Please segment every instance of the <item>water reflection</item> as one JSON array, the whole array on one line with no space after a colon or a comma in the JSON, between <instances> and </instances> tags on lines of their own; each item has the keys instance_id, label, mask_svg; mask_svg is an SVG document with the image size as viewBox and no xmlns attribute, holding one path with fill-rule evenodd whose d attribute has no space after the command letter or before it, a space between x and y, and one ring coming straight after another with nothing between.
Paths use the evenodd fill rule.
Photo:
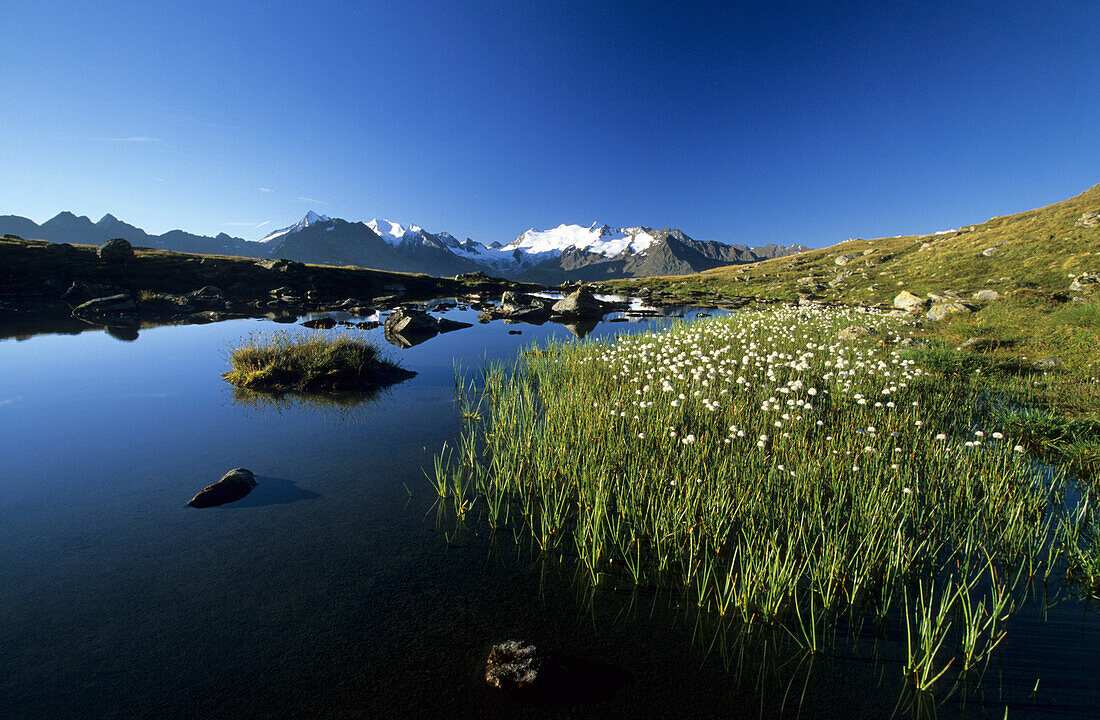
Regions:
<instances>
[{"instance_id":1,"label":"water reflection","mask_svg":"<svg viewBox=\"0 0 1100 720\"><path fill-rule=\"evenodd\" d=\"M283 505L305 500L312 500L322 497L318 493L298 486L296 482L288 479L263 476L258 476L256 486L242 499L221 505L211 509L224 509L228 510L260 507L272 505Z\"/></svg>"},{"instance_id":2,"label":"water reflection","mask_svg":"<svg viewBox=\"0 0 1100 720\"><path fill-rule=\"evenodd\" d=\"M344 420L359 418L368 413L373 414L374 405L389 397L388 388L378 387L357 391L345 391L328 393L288 391L272 392L233 387L231 391L231 402L251 415L258 416L270 415L279 416L295 414L310 415L319 414L327 419Z\"/></svg>"}]
</instances>

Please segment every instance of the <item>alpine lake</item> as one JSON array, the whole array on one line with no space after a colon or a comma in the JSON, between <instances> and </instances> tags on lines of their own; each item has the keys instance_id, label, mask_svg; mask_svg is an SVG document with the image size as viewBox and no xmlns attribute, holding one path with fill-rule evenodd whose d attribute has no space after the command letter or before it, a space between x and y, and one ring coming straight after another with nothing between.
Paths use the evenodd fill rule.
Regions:
<instances>
[{"instance_id":1,"label":"alpine lake","mask_svg":"<svg viewBox=\"0 0 1100 720\"><path fill-rule=\"evenodd\" d=\"M385 344L382 328L337 330L376 340L416 376L369 397L346 400L243 394L222 381L230 346L251 334L291 328L262 318L148 328L122 337L95 328L76 334L32 333L0 342L0 718L681 718L1096 717L1100 710L1100 622L1094 605L1059 587L1030 587L976 689L938 695L930 708L907 701L901 668L907 639L895 634L839 629L818 653L801 653L784 630L719 628L679 592L614 585L593 589L569 554L546 559L525 535L459 523L431 486L432 465L445 443L454 448L463 430L455 373L475 373L488 362L509 362L550 340L598 341L692 319L704 309L679 305L647 319L608 315L581 340L561 324L477 324L474 310L449 309L441 316L474 324L402 350ZM578 662L586 673L582 688L533 701L496 692L484 683L485 660L492 644L517 638ZM185 506L190 496L234 467L251 468L259 483L243 500L204 510Z\"/></svg>"}]
</instances>

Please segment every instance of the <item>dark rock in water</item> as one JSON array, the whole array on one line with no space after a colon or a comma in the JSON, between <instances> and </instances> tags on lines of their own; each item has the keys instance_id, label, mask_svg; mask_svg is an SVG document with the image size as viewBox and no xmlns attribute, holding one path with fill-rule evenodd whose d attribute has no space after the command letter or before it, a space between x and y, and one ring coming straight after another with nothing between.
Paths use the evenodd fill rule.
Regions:
<instances>
[{"instance_id":1,"label":"dark rock in water","mask_svg":"<svg viewBox=\"0 0 1100 720\"><path fill-rule=\"evenodd\" d=\"M465 273L455 276L455 281L489 281L494 279L482 271L476 271L474 272Z\"/></svg>"},{"instance_id":2,"label":"dark rock in water","mask_svg":"<svg viewBox=\"0 0 1100 720\"><path fill-rule=\"evenodd\" d=\"M133 260L135 255L132 245L124 239L120 238L115 238L104 243L98 247L97 252L98 257L105 263L120 264L125 264Z\"/></svg>"},{"instance_id":3,"label":"dark rock in water","mask_svg":"<svg viewBox=\"0 0 1100 720\"><path fill-rule=\"evenodd\" d=\"M74 317L90 321L103 321L108 320L121 321L131 325L136 319L137 306L128 294L119 294L111 296L93 299L79 305L73 309L72 313Z\"/></svg>"},{"instance_id":4,"label":"dark rock in water","mask_svg":"<svg viewBox=\"0 0 1100 720\"><path fill-rule=\"evenodd\" d=\"M615 323L621 323L630 321L625 317L615 317L617 318L612 318L608 320L608 322Z\"/></svg>"},{"instance_id":5,"label":"dark rock in water","mask_svg":"<svg viewBox=\"0 0 1100 720\"><path fill-rule=\"evenodd\" d=\"M493 646L486 663L485 676L486 683L495 688L506 691L513 691L533 688L539 679L539 672L543 659L535 646L512 640Z\"/></svg>"},{"instance_id":6,"label":"dark rock in water","mask_svg":"<svg viewBox=\"0 0 1100 720\"><path fill-rule=\"evenodd\" d=\"M513 335L521 335L523 331L517 330L510 330L509 329L508 334Z\"/></svg>"},{"instance_id":7,"label":"dark rock in water","mask_svg":"<svg viewBox=\"0 0 1100 720\"><path fill-rule=\"evenodd\" d=\"M439 318L437 328L440 333L444 333L467 328L472 327L472 324L453 320L446 318Z\"/></svg>"},{"instance_id":8,"label":"dark rock in water","mask_svg":"<svg viewBox=\"0 0 1100 720\"><path fill-rule=\"evenodd\" d=\"M408 336L429 333L435 333L439 331L438 322L435 318L421 311L405 308L399 308L391 312L385 321L385 329L387 333Z\"/></svg>"},{"instance_id":9,"label":"dark rock in water","mask_svg":"<svg viewBox=\"0 0 1100 720\"><path fill-rule=\"evenodd\" d=\"M556 314L567 317L586 318L599 317L606 313L605 305L594 297L587 287L582 286L566 297L553 304L551 311Z\"/></svg>"},{"instance_id":10,"label":"dark rock in water","mask_svg":"<svg viewBox=\"0 0 1100 720\"><path fill-rule=\"evenodd\" d=\"M217 482L206 487L187 503L188 507L203 508L216 506L238 500L248 495L257 484L253 472L243 468L237 468L228 472Z\"/></svg>"},{"instance_id":11,"label":"dark rock in water","mask_svg":"<svg viewBox=\"0 0 1100 720\"><path fill-rule=\"evenodd\" d=\"M308 328L315 329L330 329L335 327L337 323L336 320L330 317L325 317L304 321L301 325Z\"/></svg>"},{"instance_id":12,"label":"dark rock in water","mask_svg":"<svg viewBox=\"0 0 1100 720\"><path fill-rule=\"evenodd\" d=\"M113 296L127 293L124 289L112 285L91 283L80 280L75 280L61 297L71 306L75 307L93 299Z\"/></svg>"},{"instance_id":13,"label":"dark rock in water","mask_svg":"<svg viewBox=\"0 0 1100 720\"><path fill-rule=\"evenodd\" d=\"M355 323L355 327L362 330L368 330L376 328L382 325L378 322L374 321L362 321Z\"/></svg>"}]
</instances>

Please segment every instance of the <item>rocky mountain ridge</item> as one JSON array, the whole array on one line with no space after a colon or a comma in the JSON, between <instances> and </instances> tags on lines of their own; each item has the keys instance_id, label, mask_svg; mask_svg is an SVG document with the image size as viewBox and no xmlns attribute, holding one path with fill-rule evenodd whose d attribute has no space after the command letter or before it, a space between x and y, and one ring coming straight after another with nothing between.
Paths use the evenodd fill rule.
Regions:
<instances>
[{"instance_id":1,"label":"rocky mountain ridge","mask_svg":"<svg viewBox=\"0 0 1100 720\"><path fill-rule=\"evenodd\" d=\"M444 276L480 271L511 279L553 284L568 281L589 281L692 273L728 265L750 263L800 252L808 248L771 245L756 248L694 239L677 229L565 225L543 231L532 228L509 243L484 245L468 238L462 242L448 232L432 233L418 226L377 219L366 222L352 222L310 212L297 223L273 232L256 243L222 233L212 238L175 230L156 236L107 214L97 222L64 211L41 225L21 216L0 216L0 233L55 242L96 245L119 236L138 246L182 252L262 258L282 258L314 264L361 267Z\"/></svg>"}]
</instances>

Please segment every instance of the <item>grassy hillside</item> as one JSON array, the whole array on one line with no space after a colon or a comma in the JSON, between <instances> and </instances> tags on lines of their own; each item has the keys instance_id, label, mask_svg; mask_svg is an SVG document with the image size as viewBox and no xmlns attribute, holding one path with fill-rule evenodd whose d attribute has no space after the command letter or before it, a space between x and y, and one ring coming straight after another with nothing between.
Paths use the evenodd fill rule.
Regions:
<instances>
[{"instance_id":1,"label":"grassy hillside","mask_svg":"<svg viewBox=\"0 0 1100 720\"><path fill-rule=\"evenodd\" d=\"M990 340L980 352L964 353L971 358L962 364L971 370L1058 357L1057 368L1032 383L1034 395L1045 404L1077 414L1097 415L1100 408L1100 290L1073 290L1069 287L1077 275L1100 272L1100 228L1077 224L1083 213L1100 211L1100 184L1069 200L1019 214L1001 217L946 233L874 239L854 239L830 247L744 266L722 268L688 276L602 283L609 290L630 294L646 289L668 298L721 300L741 296L790 301L810 294L821 301L891 307L894 297L904 289L921 296L955 294L975 312L938 321L914 318L913 334L935 348L954 349L972 336ZM975 291L993 289L1002 297L991 301L973 300ZM844 256L854 256L844 264L836 264Z\"/></svg>"},{"instance_id":2,"label":"grassy hillside","mask_svg":"<svg viewBox=\"0 0 1100 720\"><path fill-rule=\"evenodd\" d=\"M635 290L644 287L685 296L693 294L750 295L781 299L797 299L800 279L809 277L827 285L818 293L823 299L852 303L888 304L902 288L920 295L954 290L965 297L980 289L994 289L1003 294L1019 289L1067 290L1073 275L1088 271L1100 271L1100 228L1074 225L1084 212L1100 211L1100 184L1069 200L1027 212L998 218L947 233L874 239L853 239L830 247L743 266L724 267L689 276L654 278L604 283L611 288ZM861 255L843 266L835 264L837 256ZM846 271L853 274L830 287L827 283Z\"/></svg>"}]
</instances>

